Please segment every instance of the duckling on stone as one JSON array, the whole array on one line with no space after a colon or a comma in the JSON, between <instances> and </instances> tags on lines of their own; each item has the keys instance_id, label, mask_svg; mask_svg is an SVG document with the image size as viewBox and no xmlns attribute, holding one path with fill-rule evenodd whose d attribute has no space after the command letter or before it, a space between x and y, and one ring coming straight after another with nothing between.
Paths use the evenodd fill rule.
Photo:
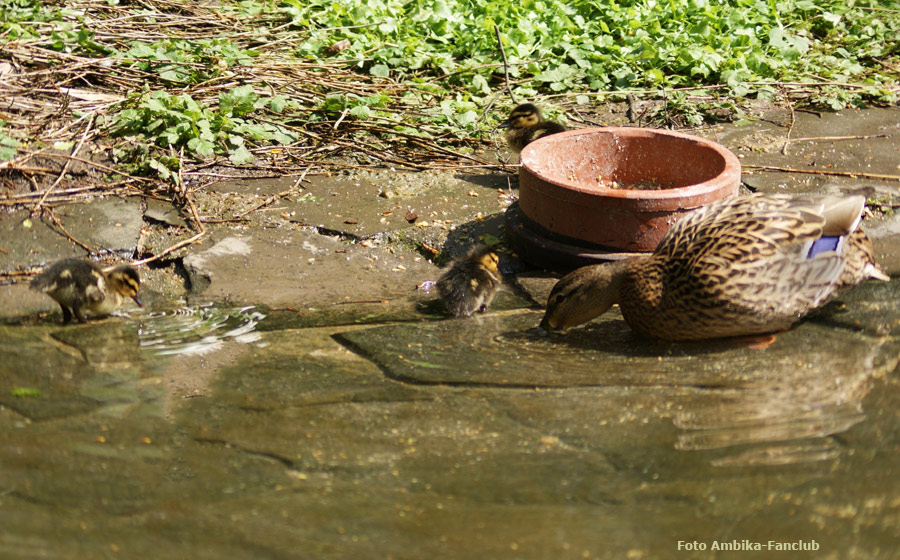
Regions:
<instances>
[{"instance_id":1,"label":"duckling on stone","mask_svg":"<svg viewBox=\"0 0 900 560\"><path fill-rule=\"evenodd\" d=\"M761 335L789 329L795 322L843 290L871 278L886 281L890 278L875 265L871 243L859 226L866 199L861 196L812 199L801 196L760 194L729 198L688 214L673 226L651 255L580 268L561 279L551 291L541 327L546 330L562 330L590 321L618 303L626 321L632 329L646 336L675 341Z\"/></svg>"},{"instance_id":2,"label":"duckling on stone","mask_svg":"<svg viewBox=\"0 0 900 560\"><path fill-rule=\"evenodd\" d=\"M98 317L107 315L119 307L126 297L133 299L138 306L143 306L138 294L140 279L136 270L129 265L121 265L105 270L95 263L75 258L68 258L56 262L32 280L30 288L47 294L59 304L62 310L64 324L70 323L73 315L80 322L86 322L83 313L87 311Z\"/></svg>"},{"instance_id":3,"label":"duckling on stone","mask_svg":"<svg viewBox=\"0 0 900 560\"><path fill-rule=\"evenodd\" d=\"M475 312L486 312L502 282L502 276L498 269L498 255L486 246L476 246L465 255L454 260L440 278L436 286L451 317L469 317Z\"/></svg>"},{"instance_id":4,"label":"duckling on stone","mask_svg":"<svg viewBox=\"0 0 900 560\"><path fill-rule=\"evenodd\" d=\"M504 136L509 146L514 152L518 153L528 144L540 138L548 135L566 131L565 127L557 122L544 120L538 107L530 103L526 103L517 106L511 112L509 118L500 124L499 128L508 128Z\"/></svg>"}]
</instances>

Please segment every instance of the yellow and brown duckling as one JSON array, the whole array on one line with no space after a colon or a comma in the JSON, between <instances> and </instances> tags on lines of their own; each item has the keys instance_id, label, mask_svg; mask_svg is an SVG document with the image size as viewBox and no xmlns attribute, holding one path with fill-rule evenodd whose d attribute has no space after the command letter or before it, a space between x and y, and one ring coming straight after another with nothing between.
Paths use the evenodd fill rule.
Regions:
<instances>
[{"instance_id":1,"label":"yellow and brown duckling","mask_svg":"<svg viewBox=\"0 0 900 560\"><path fill-rule=\"evenodd\" d=\"M762 335L784 330L843 290L869 279L890 280L875 264L871 242L859 227L866 199L860 196L813 199L798 196L761 194L729 198L687 215L674 225L651 255L581 268L561 279L551 291L541 327L546 330L562 330L590 321L618 303L626 321L633 330L647 336L674 341Z\"/></svg>"},{"instance_id":2,"label":"yellow and brown duckling","mask_svg":"<svg viewBox=\"0 0 900 560\"><path fill-rule=\"evenodd\" d=\"M544 120L538 107L530 103L526 103L517 106L511 112L508 119L499 124L499 128L508 128L504 135L509 146L514 152L518 153L528 144L544 136L566 131L565 127L557 122Z\"/></svg>"},{"instance_id":3,"label":"yellow and brown duckling","mask_svg":"<svg viewBox=\"0 0 900 560\"><path fill-rule=\"evenodd\" d=\"M486 311L502 282L502 276L498 269L498 255L487 246L476 246L465 255L454 259L435 285L451 317L467 317L476 312Z\"/></svg>"},{"instance_id":4,"label":"yellow and brown duckling","mask_svg":"<svg viewBox=\"0 0 900 560\"><path fill-rule=\"evenodd\" d=\"M73 315L80 322L85 322L84 311L98 317L108 315L122 305L126 297L133 299L138 306L143 306L138 294L140 279L136 270L128 265L121 265L105 270L95 263L75 258L68 258L56 262L32 280L30 288L47 294L59 304L62 310L64 324L70 323Z\"/></svg>"}]
</instances>

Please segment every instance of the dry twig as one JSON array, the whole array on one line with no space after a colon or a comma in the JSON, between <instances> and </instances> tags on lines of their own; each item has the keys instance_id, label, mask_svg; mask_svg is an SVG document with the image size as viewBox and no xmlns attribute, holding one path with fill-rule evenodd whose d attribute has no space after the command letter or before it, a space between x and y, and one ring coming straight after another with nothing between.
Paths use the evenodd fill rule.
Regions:
<instances>
[{"instance_id":1,"label":"dry twig","mask_svg":"<svg viewBox=\"0 0 900 560\"><path fill-rule=\"evenodd\" d=\"M512 89L510 84L509 73L508 69L509 65L502 42L500 31L498 26L495 23L494 29L499 50L503 61L504 69L504 80L505 88L508 93L513 104L517 104L518 102Z\"/></svg>"},{"instance_id":2,"label":"dry twig","mask_svg":"<svg viewBox=\"0 0 900 560\"><path fill-rule=\"evenodd\" d=\"M90 254L98 254L97 250L82 242L77 239L68 232L51 208L44 208L42 211L48 216L53 223L66 237L68 241L73 243L82 248Z\"/></svg>"},{"instance_id":3,"label":"dry twig","mask_svg":"<svg viewBox=\"0 0 900 560\"><path fill-rule=\"evenodd\" d=\"M31 214L33 215L40 209L50 192L62 181L69 169L72 159L67 159L60 174L51 186L47 189L42 197L32 209ZM95 114L91 114L83 132L77 144L71 154L72 158L76 157L83 145L94 123Z\"/></svg>"},{"instance_id":4,"label":"dry twig","mask_svg":"<svg viewBox=\"0 0 900 560\"><path fill-rule=\"evenodd\" d=\"M798 169L774 166L743 164L742 167L746 169L756 169L762 171L821 175L834 176L838 176L854 178L862 178L895 181L900 181L900 175L880 174L860 172L840 171L833 171L814 169Z\"/></svg>"}]
</instances>

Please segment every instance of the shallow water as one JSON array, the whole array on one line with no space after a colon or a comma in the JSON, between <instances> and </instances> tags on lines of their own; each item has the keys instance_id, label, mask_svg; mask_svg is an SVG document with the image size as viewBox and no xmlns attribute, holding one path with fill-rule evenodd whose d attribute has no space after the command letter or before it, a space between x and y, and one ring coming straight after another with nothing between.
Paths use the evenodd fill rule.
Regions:
<instances>
[{"instance_id":1,"label":"shallow water","mask_svg":"<svg viewBox=\"0 0 900 560\"><path fill-rule=\"evenodd\" d=\"M162 555L289 557L302 548L305 557L433 557L550 558L705 558L718 542L815 542L819 550L804 552L810 558L890 558L898 536L900 445L896 287L869 286L757 350L729 343L669 344L649 342L632 334L616 312L564 336L544 336L536 328L541 312L522 309L489 313L471 319L410 322L407 310L401 322L358 325L341 306L303 314L300 329L294 313L241 306L206 306L131 314L86 325L0 326L0 476L1 556L97 557L115 548L129 557L153 552ZM679 540L706 543L707 551L678 549ZM741 551L742 558L769 558L773 552Z\"/></svg>"},{"instance_id":2,"label":"shallow water","mask_svg":"<svg viewBox=\"0 0 900 560\"><path fill-rule=\"evenodd\" d=\"M221 309L210 305L149 313L140 317L138 329L139 346L144 350L159 355L192 355L209 353L222 348L226 341L231 340L241 343L257 342L261 335L255 330L257 326L267 316L252 306L232 309Z\"/></svg>"}]
</instances>

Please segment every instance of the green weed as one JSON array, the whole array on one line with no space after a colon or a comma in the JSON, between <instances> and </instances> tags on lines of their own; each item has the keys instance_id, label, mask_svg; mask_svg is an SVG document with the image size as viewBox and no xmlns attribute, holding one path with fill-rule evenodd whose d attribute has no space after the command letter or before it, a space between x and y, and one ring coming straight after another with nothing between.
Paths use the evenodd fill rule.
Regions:
<instances>
[{"instance_id":1,"label":"green weed","mask_svg":"<svg viewBox=\"0 0 900 560\"><path fill-rule=\"evenodd\" d=\"M206 159L216 154L226 155L233 164L248 163L254 159L247 144L290 144L297 140L296 135L280 126L254 121L250 115L267 107L285 108L289 103L283 98L264 98L257 95L250 84L220 93L217 108L213 109L195 100L188 93L175 96L163 91L137 95L123 104L123 108L109 119L109 133L114 136L127 136L133 145L131 150L119 152L119 158L136 163L135 172L153 170L162 179L169 180L178 167L177 158L173 160L150 157L151 151L145 147L149 145L185 152L198 159Z\"/></svg>"},{"instance_id":2,"label":"green weed","mask_svg":"<svg viewBox=\"0 0 900 560\"><path fill-rule=\"evenodd\" d=\"M117 36L95 22L108 15L102 9L28 0L0 0L0 44L24 44L87 58L102 58L108 75L121 70L129 79L115 83L140 84L105 115L108 131L119 139L115 156L133 172L150 173L171 181L177 174L182 156L200 160L223 155L236 165L252 162L256 147L297 143L300 127L325 121L370 121L399 133L438 138L443 142L476 137L492 126L503 111L482 114L501 94L505 78L494 29L499 29L512 87L520 100L563 94L584 105L600 94L635 92L664 101L652 121L692 125L740 115L741 99L773 99L788 82L808 92L807 103L832 110L871 103L896 104L900 55L900 1L896 0L543 0L260 0L224 1L201 7L213 20L234 22L234 27L216 27L215 37L199 37L189 26L171 25L160 39ZM267 64L314 63L326 57L355 70L362 82L391 83L391 94L362 95L326 85L306 84L302 102L279 93L272 84L246 69ZM723 97L698 104L678 88L718 86ZM111 2L117 17L154 18L146 5ZM0 159L14 157L19 135L0 132ZM346 39L350 47L332 56L324 54L329 46ZM209 84L237 84L213 99ZM86 88L103 79L86 72L77 85Z\"/></svg>"}]
</instances>

